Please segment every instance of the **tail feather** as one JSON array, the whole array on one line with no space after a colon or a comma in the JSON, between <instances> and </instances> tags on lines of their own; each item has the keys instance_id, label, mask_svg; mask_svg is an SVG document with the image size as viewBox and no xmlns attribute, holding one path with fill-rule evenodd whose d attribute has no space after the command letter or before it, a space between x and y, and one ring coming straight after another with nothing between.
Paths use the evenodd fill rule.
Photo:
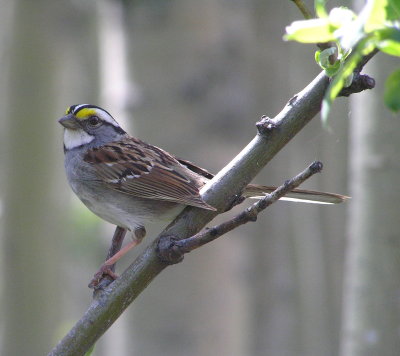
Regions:
<instances>
[{"instance_id":1,"label":"tail feather","mask_svg":"<svg viewBox=\"0 0 400 356\"><path fill-rule=\"evenodd\" d=\"M341 203L350 198L350 197L338 194L325 192L314 191L312 190L294 189L285 195L281 200L295 201L307 203L322 204L336 204ZM246 188L243 194L244 197L249 198L261 198L270 193L274 191L277 187L269 186L264 186L260 185L250 184Z\"/></svg>"}]
</instances>

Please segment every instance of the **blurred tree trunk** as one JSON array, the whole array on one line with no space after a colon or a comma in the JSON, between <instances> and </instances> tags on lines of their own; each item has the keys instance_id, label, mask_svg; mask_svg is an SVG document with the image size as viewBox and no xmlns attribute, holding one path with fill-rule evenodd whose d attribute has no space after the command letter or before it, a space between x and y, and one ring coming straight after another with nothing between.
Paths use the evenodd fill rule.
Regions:
<instances>
[{"instance_id":1,"label":"blurred tree trunk","mask_svg":"<svg viewBox=\"0 0 400 356\"><path fill-rule=\"evenodd\" d=\"M384 80L398 63L398 59L379 56L365 69L376 79L377 89L351 98L352 123L351 132L351 191L352 199L350 208L349 247L347 255L343 324L342 356L390 356L399 354L400 346L399 330L400 320L399 295L400 253L400 241L399 236L400 226L399 211L400 191L398 187L400 179L399 153L400 149L399 133L400 129L399 117L394 116L384 106L382 98Z\"/></svg>"},{"instance_id":2,"label":"blurred tree trunk","mask_svg":"<svg viewBox=\"0 0 400 356\"><path fill-rule=\"evenodd\" d=\"M293 252L293 262L296 290L298 344L292 355L317 356L336 356L338 352L340 321L342 278L344 256L346 209L346 204L331 206L300 204L293 204L290 208L288 219L291 229L290 233ZM292 173L299 171L306 163L315 159L323 161L324 167L322 173L304 184L304 188L335 192L343 194L347 194L347 147L348 109L347 99L340 99L335 104L328 122L328 128L324 127L318 117L309 124L293 141L287 148L290 152L289 167ZM291 43L291 59L288 68L292 96L320 70L312 58L313 49Z\"/></svg>"},{"instance_id":3,"label":"blurred tree trunk","mask_svg":"<svg viewBox=\"0 0 400 356\"><path fill-rule=\"evenodd\" d=\"M336 222L345 220L345 206L332 207L301 204L290 204L283 202L272 206L258 221L257 236L256 242L249 245L254 251L253 266L256 280L265 281L255 285L251 291L254 309L253 350L253 355L280 354L297 356L336 355L338 348L340 317L341 277L345 224ZM257 24L257 40L253 45L254 72L253 81L257 88L254 92L257 98L258 115L264 113L270 116L274 115L290 96L302 89L320 70L313 60L313 48L294 43L282 43L282 33L275 33L283 24L300 17L297 9L289 2L277 8L275 3L256 1L253 23ZM314 120L290 143L277 156L257 179L257 182L278 183L297 172L314 159L322 160L324 167L322 174L306 183L305 187L346 193L346 144L346 106L342 102L335 110L330 122L331 132L322 128L318 119Z\"/></svg>"},{"instance_id":4,"label":"blurred tree trunk","mask_svg":"<svg viewBox=\"0 0 400 356\"><path fill-rule=\"evenodd\" d=\"M214 171L221 167L241 148L240 144L231 140L228 133L226 137L221 131L238 134L233 123L243 122L243 114L249 106L248 97L243 95L248 67L243 64L247 57L246 44L249 28L236 25L241 21L249 21L249 7L245 4L232 4L225 2L187 0L170 2L144 3L132 8L132 32L135 36L132 45L133 70L144 95L143 101L135 112L137 118L135 135L147 141ZM229 241L223 239L186 257L183 263L165 271L137 301L134 308L135 336L131 346L138 354L201 356L228 354L234 356L247 354L248 334L243 332L247 322L245 278L240 271L247 258L245 242L231 236ZM179 289L179 299L175 296Z\"/></svg>"},{"instance_id":5,"label":"blurred tree trunk","mask_svg":"<svg viewBox=\"0 0 400 356\"><path fill-rule=\"evenodd\" d=\"M252 257L249 261L251 283L248 292L250 296L249 307L251 311L249 353L254 356L273 355L299 355L301 337L300 330L297 326L299 315L299 297L295 262L296 248L293 242L292 218L291 209L297 206L279 202L272 206L258 219L257 226L250 227L248 247ZM290 46L282 46L282 24L289 22L290 9L293 5L288 2L282 2L279 7L273 2L258 0L253 2L252 24L256 27L251 48L251 81L253 102L249 117L256 118L264 114L273 117L282 107L295 90L300 90L305 83L293 83L290 78ZM295 141L289 144L291 149L283 149L277 156L256 179L258 183L279 184L285 179L294 174L299 165L292 170L290 166L290 160L293 154L291 150L296 145L299 156L304 151Z\"/></svg>"},{"instance_id":6,"label":"blurred tree trunk","mask_svg":"<svg viewBox=\"0 0 400 356\"><path fill-rule=\"evenodd\" d=\"M59 322L62 290L59 283L58 268L60 260L59 239L62 239L60 207L62 203L62 194L58 195L54 186L56 153L55 146L55 110L57 90L55 56L59 54L55 51L54 22L51 15L56 9L51 5L52 1L14 1L12 25L7 29L9 36L6 49L8 68L1 67L6 79L2 83L6 97L1 116L5 118L6 140L3 150L4 198L3 259L2 270L4 277L1 324L3 332L2 355L43 355L52 345Z\"/></svg>"},{"instance_id":7,"label":"blurred tree trunk","mask_svg":"<svg viewBox=\"0 0 400 356\"><path fill-rule=\"evenodd\" d=\"M97 21L97 32L99 52L99 68L98 75L100 79L99 88L99 99L100 105L110 111L120 124L128 130L134 128L132 116L128 119L128 110L135 104L136 94L135 86L132 82L128 65L127 50L127 35L130 34L130 29L126 25L126 5L124 1L108 0L102 0L96 2L98 20ZM117 322L101 339L96 346L96 352L105 356L114 354L123 355L128 355L135 345L132 341L129 319L128 315L124 313ZM128 233L127 239L130 238Z\"/></svg>"}]
</instances>

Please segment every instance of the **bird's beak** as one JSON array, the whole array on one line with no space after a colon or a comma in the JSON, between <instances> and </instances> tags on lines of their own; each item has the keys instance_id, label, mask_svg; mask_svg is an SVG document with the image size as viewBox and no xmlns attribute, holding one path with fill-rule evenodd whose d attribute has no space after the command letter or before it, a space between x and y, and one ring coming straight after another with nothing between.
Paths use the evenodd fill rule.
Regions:
<instances>
[{"instance_id":1,"label":"bird's beak","mask_svg":"<svg viewBox=\"0 0 400 356\"><path fill-rule=\"evenodd\" d=\"M76 129L80 128L79 122L77 121L76 117L72 114L68 114L58 120L59 123L63 126L68 129Z\"/></svg>"}]
</instances>

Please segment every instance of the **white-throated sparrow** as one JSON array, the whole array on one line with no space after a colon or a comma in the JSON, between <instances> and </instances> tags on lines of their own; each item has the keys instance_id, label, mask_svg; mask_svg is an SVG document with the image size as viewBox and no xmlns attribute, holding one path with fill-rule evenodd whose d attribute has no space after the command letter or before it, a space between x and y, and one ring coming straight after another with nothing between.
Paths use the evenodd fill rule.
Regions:
<instances>
[{"instance_id":1,"label":"white-throated sparrow","mask_svg":"<svg viewBox=\"0 0 400 356\"><path fill-rule=\"evenodd\" d=\"M203 200L199 192L202 186L213 177L211 173L187 161L177 158L165 151L128 135L106 110L94 105L83 104L70 106L59 122L64 128L65 169L70 186L83 203L93 212L104 220L134 232L134 241L130 247L141 241L145 234L145 226L152 221L159 220L171 221L187 206L193 206L205 209L216 210ZM304 190L294 190L287 196L301 200L332 204L342 202L347 197L336 194ZM275 187L248 185L243 193L244 197L261 196L273 191Z\"/></svg>"}]
</instances>

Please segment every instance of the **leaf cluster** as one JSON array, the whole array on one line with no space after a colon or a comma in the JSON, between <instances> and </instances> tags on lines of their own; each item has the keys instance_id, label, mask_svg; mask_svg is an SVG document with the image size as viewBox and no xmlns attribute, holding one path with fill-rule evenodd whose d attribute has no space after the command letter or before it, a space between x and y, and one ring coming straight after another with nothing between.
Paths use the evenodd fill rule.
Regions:
<instances>
[{"instance_id":1,"label":"leaf cluster","mask_svg":"<svg viewBox=\"0 0 400 356\"><path fill-rule=\"evenodd\" d=\"M331 105L342 89L352 84L353 73L363 57L378 49L385 54L400 57L400 0L368 0L359 14L345 7L336 7L327 12L325 4L327 0L315 0L314 5L317 18L293 22L292 24L286 27L285 39L305 43L318 43L320 48L315 54L315 59L318 64L332 80L324 98L321 111L322 119L326 121ZM400 111L400 69L392 73L386 80L384 99L387 106L394 112Z\"/></svg>"}]
</instances>

